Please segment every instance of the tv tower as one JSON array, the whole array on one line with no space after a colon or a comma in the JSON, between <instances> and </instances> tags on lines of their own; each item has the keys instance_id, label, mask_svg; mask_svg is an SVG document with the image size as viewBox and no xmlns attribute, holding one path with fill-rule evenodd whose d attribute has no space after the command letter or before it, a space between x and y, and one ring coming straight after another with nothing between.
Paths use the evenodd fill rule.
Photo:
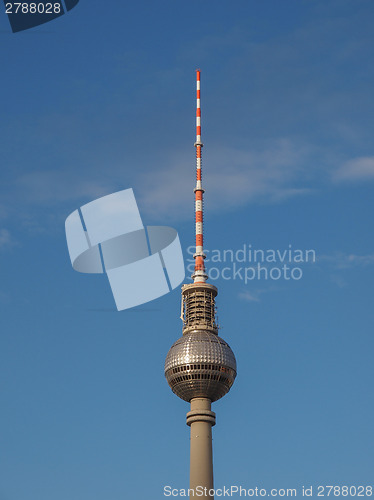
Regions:
<instances>
[{"instance_id":1,"label":"tv tower","mask_svg":"<svg viewBox=\"0 0 374 500\"><path fill-rule=\"evenodd\" d=\"M216 424L215 413L211 411L211 403L223 397L230 389L236 377L236 359L230 347L219 335L215 316L216 312L215 301L218 292L216 287L206 282L208 277L205 270L203 244L203 211L202 160L200 90L200 70L197 70L196 141L196 171L195 204L196 240L195 265L192 284L182 285L182 305L181 318L183 322L183 336L174 343L168 352L165 363L165 376L173 392L182 399L190 403L191 407L187 415L187 424L190 428L190 488L196 494L189 497L194 498L198 492L200 498L214 498L209 492L213 487L212 427ZM199 494L204 490L204 495Z\"/></svg>"}]
</instances>

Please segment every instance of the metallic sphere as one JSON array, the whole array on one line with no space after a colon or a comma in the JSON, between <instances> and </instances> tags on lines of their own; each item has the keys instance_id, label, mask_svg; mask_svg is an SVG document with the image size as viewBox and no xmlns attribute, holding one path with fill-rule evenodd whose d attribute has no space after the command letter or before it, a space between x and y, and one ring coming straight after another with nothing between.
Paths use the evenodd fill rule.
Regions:
<instances>
[{"instance_id":1,"label":"metallic sphere","mask_svg":"<svg viewBox=\"0 0 374 500\"><path fill-rule=\"evenodd\" d=\"M221 398L229 391L236 377L236 362L235 357L229 345L221 338L210 331L202 330L196 330L184 335L173 344L167 355L165 363L165 376L173 392L182 399L186 401L199 397L209 398L212 402Z\"/></svg>"}]
</instances>

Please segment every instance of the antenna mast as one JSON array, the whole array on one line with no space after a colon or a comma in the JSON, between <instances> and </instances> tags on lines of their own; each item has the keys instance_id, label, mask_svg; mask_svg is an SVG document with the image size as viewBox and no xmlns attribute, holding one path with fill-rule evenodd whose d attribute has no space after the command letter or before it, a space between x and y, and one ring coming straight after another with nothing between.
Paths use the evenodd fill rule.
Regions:
<instances>
[{"instance_id":1,"label":"antenna mast","mask_svg":"<svg viewBox=\"0 0 374 500\"><path fill-rule=\"evenodd\" d=\"M196 250L194 255L195 263L195 269L192 277L195 283L205 283L208 277L205 271L205 267L204 260L206 256L203 251L203 196L204 190L202 187L202 157L201 152L203 145L201 141L201 118L200 95L200 72L199 68L196 72L196 87L197 91L196 112L196 141L194 145L196 148L196 186L194 190L195 194L195 213L196 235Z\"/></svg>"}]
</instances>

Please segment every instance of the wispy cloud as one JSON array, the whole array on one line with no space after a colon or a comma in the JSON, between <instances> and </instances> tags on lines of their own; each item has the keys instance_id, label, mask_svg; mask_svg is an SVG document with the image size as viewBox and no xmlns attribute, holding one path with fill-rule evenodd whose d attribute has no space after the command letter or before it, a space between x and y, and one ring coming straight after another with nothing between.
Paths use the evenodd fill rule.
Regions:
<instances>
[{"instance_id":1,"label":"wispy cloud","mask_svg":"<svg viewBox=\"0 0 374 500\"><path fill-rule=\"evenodd\" d=\"M9 230L5 229L6 228L1 228L0 231L0 249L12 246L16 243L15 242L10 233Z\"/></svg>"},{"instance_id":2,"label":"wispy cloud","mask_svg":"<svg viewBox=\"0 0 374 500\"><path fill-rule=\"evenodd\" d=\"M170 88L179 90L173 97L183 103L185 66L196 59L196 42L202 63L207 62L204 103L207 120L203 122L216 138L218 144L231 143L237 146L226 148L210 143L204 152L205 172L208 178L206 199L210 210L235 209L254 202L273 203L308 194L322 181L364 180L374 178L374 157L358 157L337 168L338 154L349 155L329 142L328 148L323 146L326 135L361 146L362 131L370 130L363 122L351 119L352 94L356 105L368 101L370 64L360 65L361 84L336 87L336 82L341 83L340 73L369 50L366 36L372 35L370 30L358 36L355 27L360 21L362 14L351 17L318 16L289 32L265 39L257 36L239 23L220 33L208 33L190 44L179 46L179 65L171 66L168 71L153 68L147 70L147 87L129 86L131 98L99 101L99 107L86 100L75 109L60 109L31 121L23 120L22 135L18 132L18 118L8 132L8 149L3 161L11 159L8 171L15 172L17 166L25 164L24 146L31 156L31 165L39 165L39 170L21 173L17 180L8 183L18 213L27 212L29 207L55 207L57 203L88 201L126 187L133 187L146 215L155 214L159 217L180 218L190 213L193 163L193 150L168 152L183 131L178 106L171 106L169 100ZM124 62L139 65L139 58L148 57L140 51L114 56L121 69ZM223 66L207 64L218 50L223 57ZM177 124L168 131L168 148L164 143L164 121L166 115L168 123ZM118 97L123 95L124 89L122 83L110 90ZM167 113L160 113L159 105L165 106L164 100L158 97L167 95ZM100 87L98 82L89 87L91 97ZM330 70L338 59L340 72ZM139 120L138 109L141 102L145 108ZM40 147L48 153L40 158ZM332 48L325 51L326 39ZM328 77L321 80L321 69ZM372 116L368 107L365 116Z\"/></svg>"},{"instance_id":3,"label":"wispy cloud","mask_svg":"<svg viewBox=\"0 0 374 500\"><path fill-rule=\"evenodd\" d=\"M370 180L374 180L374 156L369 157L360 157L352 159L346 162L339 168L333 172L333 180L337 182L357 181L357 182Z\"/></svg>"},{"instance_id":4,"label":"wispy cloud","mask_svg":"<svg viewBox=\"0 0 374 500\"><path fill-rule=\"evenodd\" d=\"M309 193L317 178L337 181L374 178L374 157L358 157L337 168L337 162L363 153L371 143L372 101L370 51L374 34L369 21L370 7L361 5L352 16L343 11L337 16L330 15L336 7L323 7L317 2L304 22L286 30L279 30L265 37L248 11L236 22L219 31L207 30L187 44L173 46L173 57L167 69L151 61L148 51L122 49L112 54L113 78L92 81L84 72L70 81L75 99L63 100L51 112L17 115L3 126L2 163L7 166L5 197L13 209L13 214L30 213L34 207L55 208L58 203L74 208L81 201L87 201L126 187L133 187L147 214L176 217L189 213L193 186L193 151L175 151L168 155L173 144L180 144L184 132L193 133L193 100L189 101L194 78L186 68L195 63L198 49L200 63L206 68L203 74L204 82L203 131L209 131L218 143L209 142L205 151L207 183L206 199L209 210L234 209L256 201L272 203ZM129 64L136 82L128 79ZM109 87L110 100L100 89ZM221 55L219 64L214 64L218 51ZM223 148L216 144L230 144L235 147ZM345 148L353 144L356 152Z\"/></svg>"},{"instance_id":5,"label":"wispy cloud","mask_svg":"<svg viewBox=\"0 0 374 500\"><path fill-rule=\"evenodd\" d=\"M263 201L273 203L295 196L311 192L304 183L305 163L308 151L303 147L294 144L291 140L283 138L270 143L262 150L250 150L244 151L236 149L220 148L214 152L210 152L207 158L209 181L209 207L213 210L225 210L242 206L250 202ZM190 208L191 192L194 186L191 177L192 164L190 151L183 161L180 156L175 162L171 159L168 168L157 169L142 179L142 204L148 213L156 212L163 215L180 215L185 208Z\"/></svg>"},{"instance_id":6,"label":"wispy cloud","mask_svg":"<svg viewBox=\"0 0 374 500\"><path fill-rule=\"evenodd\" d=\"M348 269L358 267L362 267L372 265L374 264L374 254L361 255L340 253L336 253L332 255L322 255L317 257L317 263L326 263L332 266L336 269Z\"/></svg>"},{"instance_id":7,"label":"wispy cloud","mask_svg":"<svg viewBox=\"0 0 374 500\"><path fill-rule=\"evenodd\" d=\"M16 219L19 226L33 233L40 233L52 227L59 227L68 214L79 206L83 204L122 188L106 176L93 175L87 178L84 173L78 172L50 170L40 170L25 173L20 175L9 184L9 191L2 193L2 200L6 207L0 207L0 218ZM4 232L2 244L6 244L8 236Z\"/></svg>"},{"instance_id":8,"label":"wispy cloud","mask_svg":"<svg viewBox=\"0 0 374 500\"><path fill-rule=\"evenodd\" d=\"M69 172L49 170L51 171L34 171L20 176L14 183L16 192L18 197L31 204L40 205L53 205L57 203L86 197L90 200L111 192L114 187L114 183L107 181L96 181L91 178L86 179L81 175Z\"/></svg>"},{"instance_id":9,"label":"wispy cloud","mask_svg":"<svg viewBox=\"0 0 374 500\"><path fill-rule=\"evenodd\" d=\"M245 291L244 292L240 292L238 295L239 299L241 299L248 302L259 302L260 300L257 294L253 292Z\"/></svg>"},{"instance_id":10,"label":"wispy cloud","mask_svg":"<svg viewBox=\"0 0 374 500\"><path fill-rule=\"evenodd\" d=\"M347 278L349 275L349 271L357 271L363 268L367 268L374 265L374 254L359 255L351 253L337 252L331 255L317 255L317 263L323 266L324 271L327 271L330 281L340 288L344 288L348 286L349 282Z\"/></svg>"},{"instance_id":11,"label":"wispy cloud","mask_svg":"<svg viewBox=\"0 0 374 500\"><path fill-rule=\"evenodd\" d=\"M281 289L280 287L270 286L268 288L258 289L245 290L241 292L238 293L238 298L244 301L251 302L260 302L261 300L261 296L266 293L280 291Z\"/></svg>"},{"instance_id":12,"label":"wispy cloud","mask_svg":"<svg viewBox=\"0 0 374 500\"><path fill-rule=\"evenodd\" d=\"M347 282L341 275L337 274L333 274L330 276L330 280L340 288L344 288L347 286Z\"/></svg>"}]
</instances>

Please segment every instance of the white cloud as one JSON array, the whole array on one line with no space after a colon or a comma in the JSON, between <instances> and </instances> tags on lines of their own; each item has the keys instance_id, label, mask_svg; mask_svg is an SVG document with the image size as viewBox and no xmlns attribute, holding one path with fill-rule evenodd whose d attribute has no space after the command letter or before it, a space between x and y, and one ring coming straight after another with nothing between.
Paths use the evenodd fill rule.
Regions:
<instances>
[{"instance_id":1,"label":"white cloud","mask_svg":"<svg viewBox=\"0 0 374 500\"><path fill-rule=\"evenodd\" d=\"M7 229L3 228L1 229L0 230L0 249L14 245L15 243L10 233Z\"/></svg>"},{"instance_id":2,"label":"white cloud","mask_svg":"<svg viewBox=\"0 0 374 500\"><path fill-rule=\"evenodd\" d=\"M326 265L330 280L341 289L349 285L346 279L348 275L347 271L353 270L374 265L374 253L365 255L349 254L338 252L332 255L317 255L317 263Z\"/></svg>"},{"instance_id":3,"label":"white cloud","mask_svg":"<svg viewBox=\"0 0 374 500\"><path fill-rule=\"evenodd\" d=\"M307 154L306 148L297 146L287 139L280 139L273 142L261 151L242 151L237 149L221 148L213 148L207 155L207 168L203 157L203 185L206 189L209 202L209 208L213 210L225 210L244 205L250 202L263 201L273 203L294 196L311 192L303 184L305 169L304 165ZM195 169L193 157L189 151L182 162L180 153L176 162L168 161L173 165L160 170L156 169L141 180L142 205L147 212L164 216L183 215L183 211L190 214L193 204L194 173Z\"/></svg>"},{"instance_id":4,"label":"white cloud","mask_svg":"<svg viewBox=\"0 0 374 500\"><path fill-rule=\"evenodd\" d=\"M370 157L358 157L350 160L345 163L333 173L333 180L337 182L352 181L359 181L374 180L374 156Z\"/></svg>"},{"instance_id":5,"label":"white cloud","mask_svg":"<svg viewBox=\"0 0 374 500\"><path fill-rule=\"evenodd\" d=\"M15 185L17 196L32 204L49 205L70 200L86 197L90 201L96 198L110 193L114 189L114 184L109 182L101 182L90 179L82 179L82 175L69 172L50 170L52 171L35 171L27 173L21 176L16 180Z\"/></svg>"},{"instance_id":6,"label":"white cloud","mask_svg":"<svg viewBox=\"0 0 374 500\"><path fill-rule=\"evenodd\" d=\"M67 215L81 205L122 188L106 175L103 179L98 175L93 173L92 177L85 176L85 172L78 172L50 170L39 170L25 173L19 176L9 185L10 189L1 196L6 204L6 209L0 206L0 218L16 218L20 227L34 233L39 233L61 226Z\"/></svg>"},{"instance_id":7,"label":"white cloud","mask_svg":"<svg viewBox=\"0 0 374 500\"><path fill-rule=\"evenodd\" d=\"M259 302L260 300L258 296L255 293L247 291L243 291L245 292L240 292L238 295L239 298L245 301L252 302Z\"/></svg>"},{"instance_id":8,"label":"white cloud","mask_svg":"<svg viewBox=\"0 0 374 500\"><path fill-rule=\"evenodd\" d=\"M330 276L330 280L340 288L343 288L347 286L347 281L341 276L337 274L334 274Z\"/></svg>"},{"instance_id":9,"label":"white cloud","mask_svg":"<svg viewBox=\"0 0 374 500\"><path fill-rule=\"evenodd\" d=\"M268 288L253 290L254 289L248 290L243 291L238 293L238 298L245 301L250 302L260 302L260 296L267 293L281 291L280 287L273 286L269 286Z\"/></svg>"},{"instance_id":10,"label":"white cloud","mask_svg":"<svg viewBox=\"0 0 374 500\"><path fill-rule=\"evenodd\" d=\"M337 269L348 269L356 267L368 266L374 264L374 254L360 255L352 254L336 253L333 255L322 255L317 257L317 262L325 262L331 265Z\"/></svg>"}]
</instances>

